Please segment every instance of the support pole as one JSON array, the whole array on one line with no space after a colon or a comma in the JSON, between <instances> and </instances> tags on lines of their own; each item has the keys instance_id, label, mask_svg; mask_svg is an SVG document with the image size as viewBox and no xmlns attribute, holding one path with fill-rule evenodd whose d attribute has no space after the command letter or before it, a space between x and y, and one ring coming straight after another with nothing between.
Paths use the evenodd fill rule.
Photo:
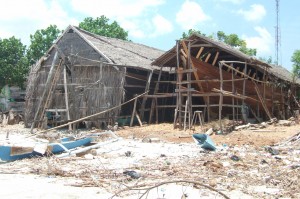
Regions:
<instances>
[{"instance_id":1,"label":"support pole","mask_svg":"<svg viewBox=\"0 0 300 199\"><path fill-rule=\"evenodd\" d=\"M219 107L219 119L220 129L221 133L223 133L222 122L222 114L223 98L223 77L222 68L223 64L221 63L219 63L219 67L220 79L220 89L221 93L220 91Z\"/></svg>"},{"instance_id":2,"label":"support pole","mask_svg":"<svg viewBox=\"0 0 300 199\"><path fill-rule=\"evenodd\" d=\"M67 120L70 121L70 117L69 106L68 93L67 82L66 69L66 65L64 65L64 71L63 69L64 77L64 84L65 96L65 100L66 110ZM72 125L69 125L69 130L72 130Z\"/></svg>"}]
</instances>

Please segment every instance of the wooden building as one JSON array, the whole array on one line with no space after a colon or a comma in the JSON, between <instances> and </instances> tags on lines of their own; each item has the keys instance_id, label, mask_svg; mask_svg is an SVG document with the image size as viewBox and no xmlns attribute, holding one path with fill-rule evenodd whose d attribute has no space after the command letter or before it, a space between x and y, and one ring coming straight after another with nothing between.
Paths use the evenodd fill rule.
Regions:
<instances>
[{"instance_id":1,"label":"wooden building","mask_svg":"<svg viewBox=\"0 0 300 199\"><path fill-rule=\"evenodd\" d=\"M245 122L268 120L275 117L279 119L285 119L293 114L293 110L299 109L298 105L295 99L296 91L299 86L299 81L293 82L292 75L285 69L279 66L273 66L257 59L249 56L232 47L220 42L198 34L194 34L187 39L178 41L174 47L156 59L152 64L162 67L170 67L176 70L176 81L159 81L159 84L171 84L176 85L173 94L176 98L176 107L174 107L174 127L178 123L180 127L187 126L191 127L191 120L195 111L202 111L206 120L219 119L226 117L233 120L241 120Z\"/></svg>"},{"instance_id":2,"label":"wooden building","mask_svg":"<svg viewBox=\"0 0 300 199\"><path fill-rule=\"evenodd\" d=\"M97 113L120 105L123 102L149 90L148 94L153 93L158 77L160 68L150 64L154 59L162 55L163 51L150 47L128 41L100 36L88 32L73 26L69 26L49 50L31 69L27 84L25 110L25 122L26 126L39 127L43 126L43 121L48 120L48 124L60 123L64 123ZM88 121L98 128L103 127L109 123L113 123L122 117L125 118L131 116L134 104L135 103L131 103L93 118ZM150 112L145 109L147 105L145 98L141 98L136 101L136 110L139 111L140 115L145 121ZM165 71L160 72L160 78L169 77Z\"/></svg>"}]
</instances>

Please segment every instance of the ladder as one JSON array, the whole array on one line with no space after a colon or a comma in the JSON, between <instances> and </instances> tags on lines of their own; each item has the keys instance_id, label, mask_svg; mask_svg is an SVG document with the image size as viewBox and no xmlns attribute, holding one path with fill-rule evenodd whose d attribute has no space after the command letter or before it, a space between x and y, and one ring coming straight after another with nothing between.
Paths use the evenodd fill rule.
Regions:
<instances>
[{"instance_id":1,"label":"ladder","mask_svg":"<svg viewBox=\"0 0 300 199\"><path fill-rule=\"evenodd\" d=\"M36 126L36 122L38 122L38 126L40 127L40 125L43 120L44 114L46 109L50 104L52 94L55 87L59 78L61 67L63 65L64 61L63 59L60 59L58 65L56 63L58 59L58 51L56 51L51 66L48 76L45 86L43 94L41 98L34 117L33 122L31 126L31 133L33 132L33 128Z\"/></svg>"}]
</instances>

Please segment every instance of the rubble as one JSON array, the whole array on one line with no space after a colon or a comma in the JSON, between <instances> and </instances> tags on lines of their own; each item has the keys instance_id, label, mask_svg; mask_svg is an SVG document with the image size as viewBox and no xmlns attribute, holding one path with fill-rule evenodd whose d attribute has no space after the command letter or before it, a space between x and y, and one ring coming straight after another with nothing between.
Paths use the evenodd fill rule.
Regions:
<instances>
[{"instance_id":1,"label":"rubble","mask_svg":"<svg viewBox=\"0 0 300 199\"><path fill-rule=\"evenodd\" d=\"M0 173L8 173L31 174L48 177L63 178L67 184L77 187L99 187L99 192L108 193L115 198L137 198L137 195L149 191L149 198L164 198L179 198L183 195L182 190L186 190L187 198L223 198L227 196L231 198L300 198L300 136L299 132L273 145L257 147L253 145L233 145L226 142L226 134L221 144L216 141L216 151L212 152L204 150L198 145L192 142L184 143L177 143L167 142L160 138L160 142L143 142L141 138L124 138L90 150L84 156L71 156L60 158L56 156L31 159L26 159L0 165ZM212 140L221 137L221 135L212 135ZM5 131L1 130L0 135L5 138ZM211 188L224 194L224 196L214 192ZM151 187L156 187L155 192L151 191ZM12 139L18 131L10 135ZM22 134L26 134L26 130L23 130ZM266 135L263 131L260 135ZM206 188L200 185L208 186Z\"/></svg>"}]
</instances>

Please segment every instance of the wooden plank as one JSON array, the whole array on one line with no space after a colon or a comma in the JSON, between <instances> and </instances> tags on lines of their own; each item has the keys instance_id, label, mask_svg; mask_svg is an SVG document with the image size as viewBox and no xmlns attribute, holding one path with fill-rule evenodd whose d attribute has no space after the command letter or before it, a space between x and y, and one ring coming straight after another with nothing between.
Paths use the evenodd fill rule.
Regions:
<instances>
[{"instance_id":1,"label":"wooden plank","mask_svg":"<svg viewBox=\"0 0 300 199\"><path fill-rule=\"evenodd\" d=\"M153 71L149 71L148 74L148 80L146 84L146 86L144 92L147 92L149 90L152 77L153 73ZM143 120L144 117L144 111L147 99L146 95L145 97L144 95L143 98L141 106L141 111L140 113ZM160 74L161 76L162 67L161 68L159 76Z\"/></svg>"},{"instance_id":2,"label":"wooden plank","mask_svg":"<svg viewBox=\"0 0 300 199\"><path fill-rule=\"evenodd\" d=\"M182 49L180 51L185 58L187 58L187 56L186 52Z\"/></svg>"},{"instance_id":3,"label":"wooden plank","mask_svg":"<svg viewBox=\"0 0 300 199\"><path fill-rule=\"evenodd\" d=\"M219 107L219 121L220 129L221 133L223 133L222 120L222 114L223 98L223 74L222 65L224 64L219 64L219 68L220 78L221 82L220 80L220 88L221 94L220 92Z\"/></svg>"},{"instance_id":4,"label":"wooden plank","mask_svg":"<svg viewBox=\"0 0 300 199\"><path fill-rule=\"evenodd\" d=\"M201 92L204 92L204 90L201 83L199 81L197 84ZM186 53L188 50L184 41L180 42L182 43L183 48ZM194 72L194 75L196 80L200 80L200 79L197 72ZM192 61L191 64L192 68L196 68L193 63ZM205 102L205 99L204 100Z\"/></svg>"},{"instance_id":5,"label":"wooden plank","mask_svg":"<svg viewBox=\"0 0 300 199\"><path fill-rule=\"evenodd\" d=\"M195 89L193 88L187 89L189 88L184 88L182 89L175 89L175 92L184 92L195 91Z\"/></svg>"},{"instance_id":6,"label":"wooden plank","mask_svg":"<svg viewBox=\"0 0 300 199\"><path fill-rule=\"evenodd\" d=\"M239 71L238 69L240 68L238 66L236 70L234 67L233 67L227 64L222 61L223 65L230 68L235 71L235 76L238 72L243 78L243 76L252 80L256 82L262 83L264 82L253 78L249 76L244 74L244 73Z\"/></svg>"},{"instance_id":7,"label":"wooden plank","mask_svg":"<svg viewBox=\"0 0 300 199\"><path fill-rule=\"evenodd\" d=\"M272 120L272 117L267 107L263 98L260 93L259 89L256 83L257 82L253 82L255 87L255 89L259 98L260 101L266 113L270 120L271 118Z\"/></svg>"},{"instance_id":8,"label":"wooden plank","mask_svg":"<svg viewBox=\"0 0 300 199\"><path fill-rule=\"evenodd\" d=\"M211 55L211 53L209 53L206 58L205 61L207 63Z\"/></svg>"},{"instance_id":9,"label":"wooden plank","mask_svg":"<svg viewBox=\"0 0 300 199\"><path fill-rule=\"evenodd\" d=\"M211 44L193 44L192 43L191 48L200 47L215 47Z\"/></svg>"},{"instance_id":10,"label":"wooden plank","mask_svg":"<svg viewBox=\"0 0 300 199\"><path fill-rule=\"evenodd\" d=\"M136 108L137 102L137 98L135 98L134 103L134 105L131 117L130 126L131 127L132 127L135 115L136 115Z\"/></svg>"},{"instance_id":11,"label":"wooden plank","mask_svg":"<svg viewBox=\"0 0 300 199\"><path fill-rule=\"evenodd\" d=\"M70 117L69 106L68 93L67 82L66 69L66 65L64 65L63 73L64 77L64 82L65 98L65 103L67 116L67 120L70 121ZM69 130L72 130L72 125L70 125L68 126Z\"/></svg>"},{"instance_id":12,"label":"wooden plank","mask_svg":"<svg viewBox=\"0 0 300 199\"><path fill-rule=\"evenodd\" d=\"M219 55L219 50L216 54L212 64L214 67L217 60Z\"/></svg>"},{"instance_id":13,"label":"wooden plank","mask_svg":"<svg viewBox=\"0 0 300 199\"><path fill-rule=\"evenodd\" d=\"M139 116L137 112L135 113L140 126L142 127L143 125Z\"/></svg>"},{"instance_id":14,"label":"wooden plank","mask_svg":"<svg viewBox=\"0 0 300 199\"><path fill-rule=\"evenodd\" d=\"M171 74L175 74L175 73L179 74L186 73L196 72L197 70L197 68L193 68L195 69L191 69L179 70L168 72Z\"/></svg>"},{"instance_id":15,"label":"wooden plank","mask_svg":"<svg viewBox=\"0 0 300 199\"><path fill-rule=\"evenodd\" d=\"M200 56L204 49L204 47L201 47L198 52L196 56L196 57L198 60Z\"/></svg>"}]
</instances>

